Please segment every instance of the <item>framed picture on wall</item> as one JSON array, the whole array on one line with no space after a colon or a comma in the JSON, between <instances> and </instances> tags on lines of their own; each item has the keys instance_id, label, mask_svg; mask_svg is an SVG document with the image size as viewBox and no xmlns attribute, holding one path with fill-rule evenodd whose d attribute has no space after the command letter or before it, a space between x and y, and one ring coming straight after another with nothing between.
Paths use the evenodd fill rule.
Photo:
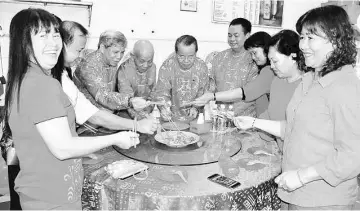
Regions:
<instances>
[{"instance_id":1,"label":"framed picture on wall","mask_svg":"<svg viewBox=\"0 0 360 211\"><path fill-rule=\"evenodd\" d=\"M180 0L180 10L183 11L197 12L197 0Z\"/></svg>"},{"instance_id":2,"label":"framed picture on wall","mask_svg":"<svg viewBox=\"0 0 360 211\"><path fill-rule=\"evenodd\" d=\"M217 23L223 23L228 24L232 20L239 17L246 18L255 26L265 27L280 28L282 27L283 12L284 0L213 0L212 22Z\"/></svg>"},{"instance_id":3,"label":"framed picture on wall","mask_svg":"<svg viewBox=\"0 0 360 211\"><path fill-rule=\"evenodd\" d=\"M283 9L284 1L280 0L262 0L260 3L260 10L257 23L253 23L256 25L264 26L277 27L281 27L282 25L283 13Z\"/></svg>"}]
</instances>

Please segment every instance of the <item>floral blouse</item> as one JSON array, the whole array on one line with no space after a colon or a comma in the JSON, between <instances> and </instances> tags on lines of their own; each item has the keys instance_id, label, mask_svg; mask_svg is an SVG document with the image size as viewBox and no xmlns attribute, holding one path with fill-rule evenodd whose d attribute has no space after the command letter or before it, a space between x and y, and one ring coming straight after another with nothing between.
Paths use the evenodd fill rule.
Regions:
<instances>
[{"instance_id":1,"label":"floral blouse","mask_svg":"<svg viewBox=\"0 0 360 211\"><path fill-rule=\"evenodd\" d=\"M117 68L106 64L105 59L102 53L98 50L89 54L88 54L80 64L75 71L73 80L81 92L96 106L101 109L112 111L124 109L128 107L129 98L134 95L131 93L120 93L116 91Z\"/></svg>"},{"instance_id":2,"label":"floral blouse","mask_svg":"<svg viewBox=\"0 0 360 211\"><path fill-rule=\"evenodd\" d=\"M208 70L206 64L200 58L196 57L194 64L189 70L182 70L176 58L176 54L173 54L163 63L159 70L159 75L157 83L154 89L151 94L152 99L155 101L171 101L171 109L176 117L187 116L189 109L185 108L180 108L184 103L192 101L196 98L203 95L209 82Z\"/></svg>"},{"instance_id":3,"label":"floral blouse","mask_svg":"<svg viewBox=\"0 0 360 211\"><path fill-rule=\"evenodd\" d=\"M216 92L231 90L237 88L243 87L250 81L256 78L258 73L258 69L256 65L253 61L251 57L250 53L244 50L240 54L235 56L231 48L226 50L218 53L214 58L212 62L212 67L210 75L211 79L211 83L212 91L218 91ZM245 115L256 116L255 102L245 102L241 100L238 100L230 104L234 104L235 115Z\"/></svg>"},{"instance_id":4,"label":"floral blouse","mask_svg":"<svg viewBox=\"0 0 360 211\"><path fill-rule=\"evenodd\" d=\"M117 87L119 92L125 95L134 95L134 97L142 97L149 100L151 91L156 83L156 66L154 63L146 72L142 73L137 71L133 55L124 62L120 65L118 74L117 78L118 80ZM153 107L149 107L141 111L136 111L132 108L129 108L128 111L130 116L133 117L138 116L136 117L145 118L146 114L151 112L152 108Z\"/></svg>"}]
</instances>

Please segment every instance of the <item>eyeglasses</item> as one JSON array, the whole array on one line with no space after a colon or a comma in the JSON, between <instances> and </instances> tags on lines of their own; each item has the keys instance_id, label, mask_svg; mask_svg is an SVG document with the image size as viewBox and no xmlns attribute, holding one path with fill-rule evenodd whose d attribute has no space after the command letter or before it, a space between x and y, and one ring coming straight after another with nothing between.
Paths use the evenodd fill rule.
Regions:
<instances>
[{"instance_id":1,"label":"eyeglasses","mask_svg":"<svg viewBox=\"0 0 360 211\"><path fill-rule=\"evenodd\" d=\"M186 55L180 55L176 54L179 61L185 61L186 59L190 61L194 61L196 57L196 53L195 55L184 56Z\"/></svg>"}]
</instances>

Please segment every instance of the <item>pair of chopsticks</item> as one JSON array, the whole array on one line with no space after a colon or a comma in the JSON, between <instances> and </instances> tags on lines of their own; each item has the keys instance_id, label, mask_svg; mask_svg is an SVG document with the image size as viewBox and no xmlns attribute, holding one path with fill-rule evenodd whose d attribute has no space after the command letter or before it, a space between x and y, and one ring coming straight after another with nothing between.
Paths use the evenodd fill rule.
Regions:
<instances>
[{"instance_id":1,"label":"pair of chopsticks","mask_svg":"<svg viewBox=\"0 0 360 211\"><path fill-rule=\"evenodd\" d=\"M137 131L137 117L135 116L133 124L133 126L132 133L133 131L136 135ZM136 144L134 144L134 148L136 148ZM134 137L133 139L135 139Z\"/></svg>"},{"instance_id":2,"label":"pair of chopsticks","mask_svg":"<svg viewBox=\"0 0 360 211\"><path fill-rule=\"evenodd\" d=\"M91 132L95 134L99 131L97 129L86 123L84 123L83 126L87 129L91 131Z\"/></svg>"}]
</instances>

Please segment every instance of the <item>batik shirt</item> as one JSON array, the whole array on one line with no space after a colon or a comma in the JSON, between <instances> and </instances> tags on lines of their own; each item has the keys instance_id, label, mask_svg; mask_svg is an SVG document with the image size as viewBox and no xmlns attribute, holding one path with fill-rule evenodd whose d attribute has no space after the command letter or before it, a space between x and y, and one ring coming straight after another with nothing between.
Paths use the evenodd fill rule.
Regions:
<instances>
[{"instance_id":1,"label":"batik shirt","mask_svg":"<svg viewBox=\"0 0 360 211\"><path fill-rule=\"evenodd\" d=\"M218 92L230 90L242 87L246 85L250 81L256 78L258 73L258 69L256 65L253 61L251 57L250 53L244 50L239 55L235 55L231 49L228 49L217 54L214 58L212 62L212 67L210 75L211 79L211 86ZM235 115L245 115L256 116L255 102L243 102L242 100L238 100L230 104L234 104Z\"/></svg>"},{"instance_id":2,"label":"batik shirt","mask_svg":"<svg viewBox=\"0 0 360 211\"><path fill-rule=\"evenodd\" d=\"M133 95L136 97L142 97L149 100L151 91L156 83L156 67L154 63L145 73L141 73L137 70L134 59L134 56L130 56L125 62L120 65L118 75L118 91L125 95ZM135 111L135 110L129 107L128 111L131 117L137 116L139 118L145 118L146 114L151 112L152 107L148 107L143 110L139 111Z\"/></svg>"},{"instance_id":3,"label":"batik shirt","mask_svg":"<svg viewBox=\"0 0 360 211\"><path fill-rule=\"evenodd\" d=\"M207 67L204 61L199 58L195 57L194 65L190 69L186 70L182 70L176 58L176 53L167 59L162 65L159 70L159 75L157 83L151 95L152 99L155 101L171 101L172 106L171 110L176 117L187 116L189 109L184 108L180 108L180 106L187 102L193 101L194 99L203 95L206 88L209 80Z\"/></svg>"},{"instance_id":4,"label":"batik shirt","mask_svg":"<svg viewBox=\"0 0 360 211\"><path fill-rule=\"evenodd\" d=\"M73 80L78 87L81 92L96 106L101 109L112 111L124 109L128 108L129 99L133 95L130 93L122 93L116 92L117 68L107 64L103 55L99 50L88 54L80 64L75 71Z\"/></svg>"}]
</instances>

